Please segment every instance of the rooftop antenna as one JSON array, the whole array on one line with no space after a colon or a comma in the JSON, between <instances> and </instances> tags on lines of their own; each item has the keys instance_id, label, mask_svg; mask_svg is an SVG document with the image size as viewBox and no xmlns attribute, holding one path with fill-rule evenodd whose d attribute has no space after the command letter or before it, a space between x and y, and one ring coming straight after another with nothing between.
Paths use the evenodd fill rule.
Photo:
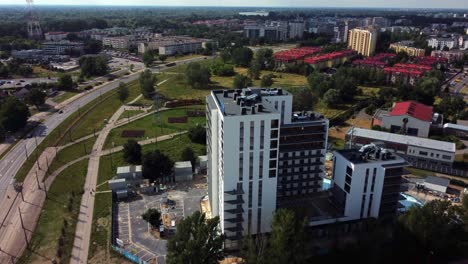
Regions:
<instances>
[{"instance_id":1,"label":"rooftop antenna","mask_svg":"<svg viewBox=\"0 0 468 264\"><path fill-rule=\"evenodd\" d=\"M41 39L42 37L42 32L38 17L37 16L34 10L34 5L33 0L26 0L27 4L28 11L27 20L27 26L28 38L33 39Z\"/></svg>"}]
</instances>

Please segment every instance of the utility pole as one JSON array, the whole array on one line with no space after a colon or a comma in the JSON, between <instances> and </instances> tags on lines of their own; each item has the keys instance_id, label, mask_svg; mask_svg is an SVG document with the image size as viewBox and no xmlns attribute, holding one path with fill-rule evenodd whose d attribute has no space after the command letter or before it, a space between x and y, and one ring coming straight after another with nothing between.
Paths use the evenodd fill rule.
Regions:
<instances>
[{"instance_id":1,"label":"utility pole","mask_svg":"<svg viewBox=\"0 0 468 264\"><path fill-rule=\"evenodd\" d=\"M24 147L27 160L28 158L29 160L28 152L25 144Z\"/></svg>"},{"instance_id":2,"label":"utility pole","mask_svg":"<svg viewBox=\"0 0 468 264\"><path fill-rule=\"evenodd\" d=\"M39 182L37 170L35 172L37 184L38 185L38 189L42 190L40 189L42 189L40 185L40 182Z\"/></svg>"},{"instance_id":3,"label":"utility pole","mask_svg":"<svg viewBox=\"0 0 468 264\"><path fill-rule=\"evenodd\" d=\"M27 244L27 248L29 248L29 242L27 238L26 228L25 228L22 216L20 207L18 207L18 210L20 218L22 228L24 233L26 244Z\"/></svg>"}]
</instances>

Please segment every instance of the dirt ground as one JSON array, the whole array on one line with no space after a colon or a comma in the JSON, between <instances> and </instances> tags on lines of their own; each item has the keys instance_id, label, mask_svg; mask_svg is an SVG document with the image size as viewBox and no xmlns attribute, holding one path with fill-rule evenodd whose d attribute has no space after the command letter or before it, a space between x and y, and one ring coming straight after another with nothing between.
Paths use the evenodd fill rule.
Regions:
<instances>
[{"instance_id":1,"label":"dirt ground","mask_svg":"<svg viewBox=\"0 0 468 264\"><path fill-rule=\"evenodd\" d=\"M349 128L353 126L361 128L365 128L369 129L371 128L372 116L366 114L364 110L361 110L357 115L352 117L346 121L344 125L331 127L329 130L329 137L331 137L341 139L345 139L345 135Z\"/></svg>"}]
</instances>

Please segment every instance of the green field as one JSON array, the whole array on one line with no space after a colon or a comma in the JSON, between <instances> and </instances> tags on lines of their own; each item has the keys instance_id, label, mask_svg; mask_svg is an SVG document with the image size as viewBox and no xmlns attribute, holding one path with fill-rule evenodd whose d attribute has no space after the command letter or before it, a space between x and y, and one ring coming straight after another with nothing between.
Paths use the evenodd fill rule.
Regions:
<instances>
[{"instance_id":1,"label":"green field","mask_svg":"<svg viewBox=\"0 0 468 264\"><path fill-rule=\"evenodd\" d=\"M127 110L123 112L121 116L120 116L118 120L127 119L127 120L132 117L142 113L144 113L144 111L142 110Z\"/></svg>"},{"instance_id":2,"label":"green field","mask_svg":"<svg viewBox=\"0 0 468 264\"><path fill-rule=\"evenodd\" d=\"M173 56L167 57L167 59L163 62L166 63L177 61L189 59L201 57L204 55L196 54L187 54L189 55L177 56Z\"/></svg>"},{"instance_id":3,"label":"green field","mask_svg":"<svg viewBox=\"0 0 468 264\"><path fill-rule=\"evenodd\" d=\"M80 203L87 171L87 166L88 160L83 160L71 166L58 175L51 186L41 214L30 242L30 250L26 250L18 263L43 263L48 262L57 257L58 247L63 228L64 233L63 237L62 256L57 263L68 263L70 259L74 240L76 223L77 223Z\"/></svg>"},{"instance_id":4,"label":"green field","mask_svg":"<svg viewBox=\"0 0 468 264\"><path fill-rule=\"evenodd\" d=\"M149 115L140 119L136 120L125 125L111 130L106 140L104 147L105 149L113 147L111 145L119 146L125 144L129 138L124 138L120 136L124 130L145 130L145 135L141 138L132 138L136 140L143 140L147 138L152 138L185 130L196 125L196 124L205 125L205 117L189 117L187 123L168 123L168 117L179 117L186 116L186 110L203 110L203 106L191 106L186 108L176 108L160 112L158 119L156 119L156 114ZM160 118L162 126L158 123Z\"/></svg>"},{"instance_id":5,"label":"green field","mask_svg":"<svg viewBox=\"0 0 468 264\"><path fill-rule=\"evenodd\" d=\"M83 156L89 155L91 153L94 143L96 139L95 137L91 137L91 138L67 147L59 151L58 151L57 155L54 159L50 165L48 171L50 175L59 168L67 163L75 160Z\"/></svg>"},{"instance_id":6,"label":"green field","mask_svg":"<svg viewBox=\"0 0 468 264\"><path fill-rule=\"evenodd\" d=\"M96 129L96 131L100 130L104 127L106 120L110 119L113 114L122 106L122 102L120 101L116 92L114 90L114 94L108 99L104 101L81 118L77 125L75 125L70 134L62 140L62 144L70 143L70 135L72 139L76 139L92 134ZM138 82L134 82L129 85L129 96L126 102L130 101L137 97L140 93L140 90Z\"/></svg>"},{"instance_id":7,"label":"green field","mask_svg":"<svg viewBox=\"0 0 468 264\"><path fill-rule=\"evenodd\" d=\"M110 237L111 205L111 193L98 193L96 196L90 247L89 258L91 258L96 255L98 251L104 250L106 253ZM206 146L200 144L192 143L187 135L182 135L169 140L164 141L153 144L142 146L142 152L145 153L157 149L169 156L174 161L181 161L181 153L184 148L188 146L192 148L197 156L205 154ZM102 156L100 160L99 172L96 191L107 191L108 189L107 181L115 175L116 167L129 165L124 161L122 151L110 155Z\"/></svg>"}]
</instances>

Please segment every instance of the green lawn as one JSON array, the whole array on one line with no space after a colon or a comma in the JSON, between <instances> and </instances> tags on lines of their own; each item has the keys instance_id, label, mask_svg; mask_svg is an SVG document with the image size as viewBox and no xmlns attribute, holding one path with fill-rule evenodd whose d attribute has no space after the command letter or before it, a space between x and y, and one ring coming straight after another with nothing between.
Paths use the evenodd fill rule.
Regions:
<instances>
[{"instance_id":1,"label":"green lawn","mask_svg":"<svg viewBox=\"0 0 468 264\"><path fill-rule=\"evenodd\" d=\"M59 151L57 155L54 159L50 165L48 171L50 175L59 168L69 162L77 159L83 156L89 155L95 142L96 138L92 137L91 138L67 147Z\"/></svg>"},{"instance_id":2,"label":"green lawn","mask_svg":"<svg viewBox=\"0 0 468 264\"><path fill-rule=\"evenodd\" d=\"M100 250L107 252L107 247L109 244L110 235L111 207L111 193L101 193L96 196L90 247L89 256L90 260ZM197 156L205 154L206 146L200 144L192 143L187 135L181 135L172 139L153 144L142 146L142 152L145 153L157 149L169 156L174 161L180 161L181 153L184 148L188 146L192 148ZM107 191L108 189L107 181L115 175L116 167L129 165L124 161L122 151L110 155L102 156L100 160L99 172L96 191Z\"/></svg>"},{"instance_id":3,"label":"green lawn","mask_svg":"<svg viewBox=\"0 0 468 264\"><path fill-rule=\"evenodd\" d=\"M112 96L98 105L93 109L85 115L82 118L73 128L70 134L65 137L62 141L62 145L70 142L70 135L72 139L76 139L92 134L95 130L97 131L102 129L105 124L106 120L110 119L113 114L119 109L122 104L118 97L117 93L114 91ZM129 85L129 96L126 102L130 101L137 97L140 93L140 90L138 82L134 82Z\"/></svg>"},{"instance_id":4,"label":"green lawn","mask_svg":"<svg viewBox=\"0 0 468 264\"><path fill-rule=\"evenodd\" d=\"M168 123L168 117L179 117L186 116L186 110L203 110L204 106L189 106L191 107L176 108L161 112L157 120L155 114L149 115L143 118L136 120L125 125L111 130L106 140L104 147L105 149L112 147L112 142L114 142L115 146L119 146L125 144L129 138L120 137L123 130L145 130L145 136L141 138L133 138L136 140L142 140L148 138L152 138L185 130L198 124L203 125L205 124L205 117L189 117L187 123ZM159 119L161 120L162 126L160 126Z\"/></svg>"},{"instance_id":5,"label":"green lawn","mask_svg":"<svg viewBox=\"0 0 468 264\"><path fill-rule=\"evenodd\" d=\"M144 112L143 110L127 110L122 113L122 114L119 118L119 120L131 118L131 117L135 116Z\"/></svg>"},{"instance_id":6,"label":"green lawn","mask_svg":"<svg viewBox=\"0 0 468 264\"><path fill-rule=\"evenodd\" d=\"M59 241L63 227L64 234L62 254L59 263L68 263L70 259L74 240L76 224L77 222L82 193L87 171L87 166L88 160L83 160L69 167L56 177L50 189L41 214L30 243L33 254L30 250L26 250L18 263L42 263L49 262L57 256ZM74 195L72 199L72 192ZM46 257L46 259L40 256Z\"/></svg>"},{"instance_id":7,"label":"green lawn","mask_svg":"<svg viewBox=\"0 0 468 264\"><path fill-rule=\"evenodd\" d=\"M30 153L29 157L23 165L15 176L15 180L22 182L34 164L36 155L38 156L44 151L46 147L54 146L62 142L62 144L69 142L69 136L63 136L66 134L67 130L76 120L80 119L80 113L83 113L92 108L98 105L101 107L97 107L102 110L101 108L104 103L101 101L104 100L109 96L116 98L115 91L109 91L86 105L81 107L80 112L76 111L76 112L72 114L66 119L55 129L47 136L33 153ZM138 87L138 82L134 82L129 86L134 87ZM134 91L137 89L134 88L130 91ZM91 128L91 132L94 130Z\"/></svg>"},{"instance_id":8,"label":"green lawn","mask_svg":"<svg viewBox=\"0 0 468 264\"><path fill-rule=\"evenodd\" d=\"M52 100L56 103L60 103L78 94L80 92L76 91L67 91L59 95L58 95L52 98Z\"/></svg>"},{"instance_id":9,"label":"green lawn","mask_svg":"<svg viewBox=\"0 0 468 264\"><path fill-rule=\"evenodd\" d=\"M406 170L407 170L412 174L415 176L421 177L425 177L424 178L430 175L434 175L434 172L426 170L419 169L411 167L407 167Z\"/></svg>"}]
</instances>

